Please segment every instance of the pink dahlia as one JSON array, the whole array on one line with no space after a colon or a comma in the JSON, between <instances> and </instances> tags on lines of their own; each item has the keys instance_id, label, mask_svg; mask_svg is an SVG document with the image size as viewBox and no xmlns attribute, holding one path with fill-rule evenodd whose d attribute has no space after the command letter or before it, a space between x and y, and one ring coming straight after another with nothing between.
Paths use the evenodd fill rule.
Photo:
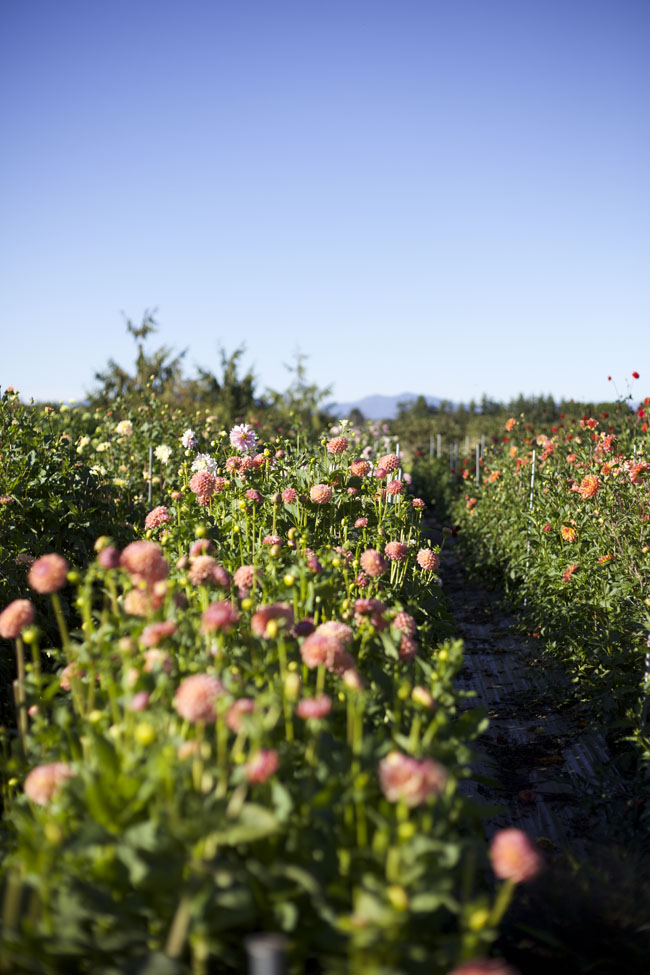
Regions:
<instances>
[{"instance_id":1,"label":"pink dahlia","mask_svg":"<svg viewBox=\"0 0 650 975\"><path fill-rule=\"evenodd\" d=\"M189 558L193 559L198 556L207 554L212 547L212 541L207 538L201 538L192 543L189 552Z\"/></svg>"},{"instance_id":2,"label":"pink dahlia","mask_svg":"<svg viewBox=\"0 0 650 975\"><path fill-rule=\"evenodd\" d=\"M202 470L194 474L190 480L189 485L192 492L199 497L207 498L211 497L215 490L215 475L206 470Z\"/></svg>"},{"instance_id":3,"label":"pink dahlia","mask_svg":"<svg viewBox=\"0 0 650 975\"><path fill-rule=\"evenodd\" d=\"M377 466L382 468L387 472L391 472L398 469L400 466L400 460L399 456L393 453L389 453L380 457L377 462Z\"/></svg>"},{"instance_id":4,"label":"pink dahlia","mask_svg":"<svg viewBox=\"0 0 650 975\"><path fill-rule=\"evenodd\" d=\"M391 541L386 544L384 552L387 558L393 561L403 562L407 558L408 552L408 546L404 543L396 541Z\"/></svg>"},{"instance_id":5,"label":"pink dahlia","mask_svg":"<svg viewBox=\"0 0 650 975\"><path fill-rule=\"evenodd\" d=\"M367 527L368 523L368 517L361 517L356 519L354 526L356 528Z\"/></svg>"},{"instance_id":6,"label":"pink dahlia","mask_svg":"<svg viewBox=\"0 0 650 975\"><path fill-rule=\"evenodd\" d=\"M233 447L241 453L247 454L252 452L255 448L257 444L257 436L252 427L248 424L240 424L233 427L229 436L230 441Z\"/></svg>"},{"instance_id":7,"label":"pink dahlia","mask_svg":"<svg viewBox=\"0 0 650 975\"><path fill-rule=\"evenodd\" d=\"M4 639L14 639L20 636L23 629L31 625L34 621L36 614L35 608L29 600L25 599L17 599L7 605L0 615L0 636Z\"/></svg>"},{"instance_id":8,"label":"pink dahlia","mask_svg":"<svg viewBox=\"0 0 650 975\"><path fill-rule=\"evenodd\" d=\"M331 698L324 694L317 697L309 699L306 698L301 700L296 707L296 712L298 716L304 719L318 719L323 718L330 713L332 706Z\"/></svg>"},{"instance_id":9,"label":"pink dahlia","mask_svg":"<svg viewBox=\"0 0 650 975\"><path fill-rule=\"evenodd\" d=\"M416 639L411 635L404 633L401 638L399 652L399 660L410 660L416 658L418 651L418 644Z\"/></svg>"},{"instance_id":10,"label":"pink dahlia","mask_svg":"<svg viewBox=\"0 0 650 975\"><path fill-rule=\"evenodd\" d=\"M330 620L319 625L316 629L316 633L334 637L346 645L353 641L354 637L354 632L350 626L340 621L334 620Z\"/></svg>"},{"instance_id":11,"label":"pink dahlia","mask_svg":"<svg viewBox=\"0 0 650 975\"><path fill-rule=\"evenodd\" d=\"M325 484L315 484L310 490L310 497L312 501L317 504L325 504L331 501L333 494L331 487Z\"/></svg>"},{"instance_id":12,"label":"pink dahlia","mask_svg":"<svg viewBox=\"0 0 650 975\"><path fill-rule=\"evenodd\" d=\"M284 489L281 494L282 502L289 504L294 503L298 497L297 491L293 488L289 487Z\"/></svg>"},{"instance_id":13,"label":"pink dahlia","mask_svg":"<svg viewBox=\"0 0 650 975\"><path fill-rule=\"evenodd\" d=\"M242 565L234 572L234 582L239 589L248 591L252 589L255 581L256 573L259 580L259 571L257 574L253 565Z\"/></svg>"},{"instance_id":14,"label":"pink dahlia","mask_svg":"<svg viewBox=\"0 0 650 975\"><path fill-rule=\"evenodd\" d=\"M363 690L365 685L356 668L355 667L351 667L343 671L342 678L345 685L351 690L357 692Z\"/></svg>"},{"instance_id":15,"label":"pink dahlia","mask_svg":"<svg viewBox=\"0 0 650 975\"><path fill-rule=\"evenodd\" d=\"M294 618L293 610L288 602L280 602L269 605L260 607L253 615L251 619L251 629L254 634L263 638L268 638L267 629L269 621L283 622L287 629L293 626Z\"/></svg>"},{"instance_id":16,"label":"pink dahlia","mask_svg":"<svg viewBox=\"0 0 650 975\"><path fill-rule=\"evenodd\" d=\"M28 585L37 592L43 594L49 594L59 591L65 585L67 574L70 568L67 560L56 553L51 553L38 558L32 565L28 577Z\"/></svg>"},{"instance_id":17,"label":"pink dahlia","mask_svg":"<svg viewBox=\"0 0 650 975\"><path fill-rule=\"evenodd\" d=\"M165 651L156 647L148 648L143 654L144 664L144 669L145 673L154 673L158 668L168 674L172 671L172 661L170 655Z\"/></svg>"},{"instance_id":18,"label":"pink dahlia","mask_svg":"<svg viewBox=\"0 0 650 975\"><path fill-rule=\"evenodd\" d=\"M238 472L241 465L241 459L235 456L227 457L225 464L226 471L231 474Z\"/></svg>"},{"instance_id":19,"label":"pink dahlia","mask_svg":"<svg viewBox=\"0 0 650 975\"><path fill-rule=\"evenodd\" d=\"M237 622L239 617L238 611L234 608L230 602L222 600L213 603L203 612L201 619L201 628L203 632L215 632L221 630L228 633Z\"/></svg>"},{"instance_id":20,"label":"pink dahlia","mask_svg":"<svg viewBox=\"0 0 650 975\"><path fill-rule=\"evenodd\" d=\"M278 535L270 534L263 537L262 544L270 546L282 546L283 542L282 538Z\"/></svg>"},{"instance_id":21,"label":"pink dahlia","mask_svg":"<svg viewBox=\"0 0 650 975\"><path fill-rule=\"evenodd\" d=\"M218 697L222 694L224 689L222 684L216 677L206 674L196 674L184 679L179 686L174 697L174 706L182 718L193 723L200 721L211 723L216 722L216 704Z\"/></svg>"},{"instance_id":22,"label":"pink dahlia","mask_svg":"<svg viewBox=\"0 0 650 975\"><path fill-rule=\"evenodd\" d=\"M160 505L153 509L146 515L145 522L145 530L151 530L157 528L166 523L173 521L173 517L169 512L166 506Z\"/></svg>"},{"instance_id":23,"label":"pink dahlia","mask_svg":"<svg viewBox=\"0 0 650 975\"><path fill-rule=\"evenodd\" d=\"M110 570L118 568L120 564L120 552L116 547L109 544L102 548L97 557L98 562L105 570Z\"/></svg>"},{"instance_id":24,"label":"pink dahlia","mask_svg":"<svg viewBox=\"0 0 650 975\"><path fill-rule=\"evenodd\" d=\"M392 750L379 764L379 777L382 790L387 799L391 802L403 801L407 806L412 807L423 804L431 796L439 796L444 790L448 777L446 770L433 759L418 760Z\"/></svg>"},{"instance_id":25,"label":"pink dahlia","mask_svg":"<svg viewBox=\"0 0 650 975\"><path fill-rule=\"evenodd\" d=\"M337 454L345 452L348 448L348 441L346 437L342 436L338 436L329 440L327 444L327 452L333 454Z\"/></svg>"},{"instance_id":26,"label":"pink dahlia","mask_svg":"<svg viewBox=\"0 0 650 975\"><path fill-rule=\"evenodd\" d=\"M148 707L150 699L150 694L145 691L140 691L134 695L128 706L130 711L139 712L146 709Z\"/></svg>"},{"instance_id":27,"label":"pink dahlia","mask_svg":"<svg viewBox=\"0 0 650 975\"><path fill-rule=\"evenodd\" d=\"M386 491L388 495L392 496L396 496L402 493L404 486L403 481L395 479L388 482L386 486Z\"/></svg>"},{"instance_id":28,"label":"pink dahlia","mask_svg":"<svg viewBox=\"0 0 650 975\"><path fill-rule=\"evenodd\" d=\"M230 730L237 734L240 730L242 725L242 720L244 716L253 713L255 706L254 699L245 697L235 700L229 709L226 715L226 723Z\"/></svg>"},{"instance_id":29,"label":"pink dahlia","mask_svg":"<svg viewBox=\"0 0 650 975\"><path fill-rule=\"evenodd\" d=\"M24 791L29 800L39 805L48 805L54 795L65 781L73 777L75 773L67 762L56 762L35 767L27 776L24 783Z\"/></svg>"},{"instance_id":30,"label":"pink dahlia","mask_svg":"<svg viewBox=\"0 0 650 975\"><path fill-rule=\"evenodd\" d=\"M246 777L250 783L264 783L276 772L279 765L278 755L275 750L261 750L244 766Z\"/></svg>"},{"instance_id":31,"label":"pink dahlia","mask_svg":"<svg viewBox=\"0 0 650 975\"><path fill-rule=\"evenodd\" d=\"M361 554L360 561L361 566L364 572L372 578L377 578L385 572L388 566L386 562L378 551L374 549L367 549Z\"/></svg>"},{"instance_id":32,"label":"pink dahlia","mask_svg":"<svg viewBox=\"0 0 650 975\"><path fill-rule=\"evenodd\" d=\"M209 585L213 584L226 588L230 585L230 579L226 570L217 563L215 559L208 555L202 555L197 557L192 561L188 570L188 578L192 585Z\"/></svg>"},{"instance_id":33,"label":"pink dahlia","mask_svg":"<svg viewBox=\"0 0 650 975\"><path fill-rule=\"evenodd\" d=\"M146 647L152 647L156 646L165 638L172 635L177 631L177 624L172 620L166 620L164 621L150 624L144 628L140 636L139 640L142 645Z\"/></svg>"},{"instance_id":34,"label":"pink dahlia","mask_svg":"<svg viewBox=\"0 0 650 975\"><path fill-rule=\"evenodd\" d=\"M504 961L497 959L483 959L479 958L463 964L451 971L448 975L520 975L519 971L508 964Z\"/></svg>"},{"instance_id":35,"label":"pink dahlia","mask_svg":"<svg viewBox=\"0 0 650 975\"><path fill-rule=\"evenodd\" d=\"M366 460L358 458L354 460L350 465L350 472L352 476L363 477L367 476L371 470L371 464Z\"/></svg>"},{"instance_id":36,"label":"pink dahlia","mask_svg":"<svg viewBox=\"0 0 650 975\"><path fill-rule=\"evenodd\" d=\"M416 632L416 623L413 616L403 611L397 613L392 623L393 626L400 632L410 636L414 636Z\"/></svg>"},{"instance_id":37,"label":"pink dahlia","mask_svg":"<svg viewBox=\"0 0 650 975\"><path fill-rule=\"evenodd\" d=\"M542 857L526 834L522 831L515 828L505 828L496 833L491 842L489 854L493 870L496 876L501 879L510 879L517 883L528 881L539 873L543 864Z\"/></svg>"},{"instance_id":38,"label":"pink dahlia","mask_svg":"<svg viewBox=\"0 0 650 975\"><path fill-rule=\"evenodd\" d=\"M154 541L139 540L130 544L122 551L120 558L120 564L129 574L136 585L143 580L150 587L156 582L167 578L169 567L163 555L162 550Z\"/></svg>"},{"instance_id":39,"label":"pink dahlia","mask_svg":"<svg viewBox=\"0 0 650 975\"><path fill-rule=\"evenodd\" d=\"M425 502L420 498L413 498L411 503L413 508L421 510L425 508Z\"/></svg>"},{"instance_id":40,"label":"pink dahlia","mask_svg":"<svg viewBox=\"0 0 650 975\"><path fill-rule=\"evenodd\" d=\"M440 559L438 555L430 549L424 548L419 551L416 558L418 563L423 570L433 572L438 568Z\"/></svg>"}]
</instances>

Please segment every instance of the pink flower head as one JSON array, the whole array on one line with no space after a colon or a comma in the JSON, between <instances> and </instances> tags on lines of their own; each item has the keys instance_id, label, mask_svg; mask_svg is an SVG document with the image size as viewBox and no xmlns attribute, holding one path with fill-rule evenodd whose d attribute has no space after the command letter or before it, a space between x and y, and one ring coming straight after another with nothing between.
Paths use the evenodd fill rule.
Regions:
<instances>
[{"instance_id":1,"label":"pink flower head","mask_svg":"<svg viewBox=\"0 0 650 975\"><path fill-rule=\"evenodd\" d=\"M413 616L403 611L399 611L395 617L392 624L396 630L410 636L414 636L416 632L416 623Z\"/></svg>"},{"instance_id":2,"label":"pink flower head","mask_svg":"<svg viewBox=\"0 0 650 975\"><path fill-rule=\"evenodd\" d=\"M263 497L261 493L253 488L251 488L246 491L244 495L246 499L255 503L260 503L263 501Z\"/></svg>"},{"instance_id":3,"label":"pink flower head","mask_svg":"<svg viewBox=\"0 0 650 975\"><path fill-rule=\"evenodd\" d=\"M165 621L153 623L145 627L141 634L139 639L141 644L146 647L154 647L165 638L175 633L178 627L176 623L172 620L165 620Z\"/></svg>"},{"instance_id":4,"label":"pink flower head","mask_svg":"<svg viewBox=\"0 0 650 975\"><path fill-rule=\"evenodd\" d=\"M425 508L425 502L420 498L413 498L411 503L413 508L421 510Z\"/></svg>"},{"instance_id":5,"label":"pink flower head","mask_svg":"<svg viewBox=\"0 0 650 975\"><path fill-rule=\"evenodd\" d=\"M346 646L354 640L354 632L350 626L341 621L331 620L323 623L318 626L315 631L316 633L334 637L339 640Z\"/></svg>"},{"instance_id":6,"label":"pink flower head","mask_svg":"<svg viewBox=\"0 0 650 975\"><path fill-rule=\"evenodd\" d=\"M385 468L379 466L374 469L373 476L378 479L382 479L387 476L387 472Z\"/></svg>"},{"instance_id":7,"label":"pink flower head","mask_svg":"<svg viewBox=\"0 0 650 975\"><path fill-rule=\"evenodd\" d=\"M36 615L35 608L29 600L25 599L17 599L7 605L0 615L0 636L4 639L15 639L19 636L23 629L31 625L34 621Z\"/></svg>"},{"instance_id":8,"label":"pink flower head","mask_svg":"<svg viewBox=\"0 0 650 975\"><path fill-rule=\"evenodd\" d=\"M235 456L227 457L225 464L226 471L231 474L238 472L241 465L241 459Z\"/></svg>"},{"instance_id":9,"label":"pink flower head","mask_svg":"<svg viewBox=\"0 0 650 975\"><path fill-rule=\"evenodd\" d=\"M257 436L252 427L248 424L241 424L233 427L230 433L229 438L233 447L241 453L247 454L253 452L257 444Z\"/></svg>"},{"instance_id":10,"label":"pink flower head","mask_svg":"<svg viewBox=\"0 0 650 975\"><path fill-rule=\"evenodd\" d=\"M152 530L166 523L173 521L173 517L169 512L166 506L160 505L150 511L145 518L145 530Z\"/></svg>"},{"instance_id":11,"label":"pink flower head","mask_svg":"<svg viewBox=\"0 0 650 975\"><path fill-rule=\"evenodd\" d=\"M310 490L310 497L312 501L317 504L325 504L331 501L333 494L331 487L325 484L315 484Z\"/></svg>"},{"instance_id":12,"label":"pink flower head","mask_svg":"<svg viewBox=\"0 0 650 975\"><path fill-rule=\"evenodd\" d=\"M172 662L169 654L165 651L156 647L146 649L143 655L144 663L144 669L145 673L153 673L158 668L168 674L172 671Z\"/></svg>"},{"instance_id":13,"label":"pink flower head","mask_svg":"<svg viewBox=\"0 0 650 975\"><path fill-rule=\"evenodd\" d=\"M254 634L265 639L268 638L267 628L269 621L278 621L283 622L287 629L293 626L294 618L293 610L288 602L280 602L269 605L260 607L253 615L251 619L251 629Z\"/></svg>"},{"instance_id":14,"label":"pink flower head","mask_svg":"<svg viewBox=\"0 0 650 975\"><path fill-rule=\"evenodd\" d=\"M397 541L392 541L387 543L384 550L386 557L392 561L403 562L407 558L408 552L408 546L404 543Z\"/></svg>"},{"instance_id":15,"label":"pink flower head","mask_svg":"<svg viewBox=\"0 0 650 975\"><path fill-rule=\"evenodd\" d=\"M229 709L226 715L226 723L230 730L237 734L240 730L242 725L242 718L246 715L253 713L256 704L252 698L243 697L235 700Z\"/></svg>"},{"instance_id":16,"label":"pink flower head","mask_svg":"<svg viewBox=\"0 0 650 975\"><path fill-rule=\"evenodd\" d=\"M156 595L150 591L134 588L124 595L124 609L127 614L144 618L161 605L162 601L161 597Z\"/></svg>"},{"instance_id":17,"label":"pink flower head","mask_svg":"<svg viewBox=\"0 0 650 975\"><path fill-rule=\"evenodd\" d=\"M207 499L212 496L215 490L215 475L206 470L196 472L191 478L189 483L190 489L197 497Z\"/></svg>"},{"instance_id":18,"label":"pink flower head","mask_svg":"<svg viewBox=\"0 0 650 975\"><path fill-rule=\"evenodd\" d=\"M201 619L201 628L203 632L215 632L221 630L228 633L237 622L239 617L238 611L233 607L231 603L225 600L221 600L211 604L203 613Z\"/></svg>"},{"instance_id":19,"label":"pink flower head","mask_svg":"<svg viewBox=\"0 0 650 975\"><path fill-rule=\"evenodd\" d=\"M78 662L73 662L64 667L59 676L59 682L60 686L63 690L68 691L71 689L71 680L83 678L86 674L86 670L82 669Z\"/></svg>"},{"instance_id":20,"label":"pink flower head","mask_svg":"<svg viewBox=\"0 0 650 975\"><path fill-rule=\"evenodd\" d=\"M230 584L230 578L226 570L217 563L215 559L208 555L202 555L195 558L190 565L188 572L188 579L194 585L217 585L223 588L227 588Z\"/></svg>"},{"instance_id":21,"label":"pink flower head","mask_svg":"<svg viewBox=\"0 0 650 975\"><path fill-rule=\"evenodd\" d=\"M135 712L139 712L146 709L149 705L150 695L147 691L140 691L134 695L129 704L129 710Z\"/></svg>"},{"instance_id":22,"label":"pink flower head","mask_svg":"<svg viewBox=\"0 0 650 975\"><path fill-rule=\"evenodd\" d=\"M43 594L49 594L59 591L65 585L67 574L70 568L67 560L56 553L51 553L38 558L32 565L28 577L28 585L37 592Z\"/></svg>"},{"instance_id":23,"label":"pink flower head","mask_svg":"<svg viewBox=\"0 0 650 975\"><path fill-rule=\"evenodd\" d=\"M120 558L120 564L129 574L136 585L143 580L149 588L156 582L167 578L169 567L163 555L162 550L154 541L139 540L130 544L122 552Z\"/></svg>"},{"instance_id":24,"label":"pink flower head","mask_svg":"<svg viewBox=\"0 0 650 975\"><path fill-rule=\"evenodd\" d=\"M504 961L497 959L483 959L479 958L463 964L451 971L448 975L520 975L519 971L509 965Z\"/></svg>"},{"instance_id":25,"label":"pink flower head","mask_svg":"<svg viewBox=\"0 0 650 975\"><path fill-rule=\"evenodd\" d=\"M423 804L431 796L439 796L444 790L448 777L446 770L432 758L419 760L392 750L379 764L379 777L382 790L387 799L391 802L403 801L407 806L412 807Z\"/></svg>"},{"instance_id":26,"label":"pink flower head","mask_svg":"<svg viewBox=\"0 0 650 975\"><path fill-rule=\"evenodd\" d=\"M440 559L438 555L430 549L424 548L419 550L416 558L418 563L423 570L433 572L438 568Z\"/></svg>"},{"instance_id":27,"label":"pink flower head","mask_svg":"<svg viewBox=\"0 0 650 975\"><path fill-rule=\"evenodd\" d=\"M174 706L182 718L193 723L200 721L211 723L216 722L216 705L218 697L222 694L224 689L222 684L216 677L206 674L196 674L184 679L179 686L174 697Z\"/></svg>"},{"instance_id":28,"label":"pink flower head","mask_svg":"<svg viewBox=\"0 0 650 975\"><path fill-rule=\"evenodd\" d=\"M198 556L207 554L212 547L212 541L207 538L201 538L192 543L189 552L189 558L193 559Z\"/></svg>"},{"instance_id":29,"label":"pink flower head","mask_svg":"<svg viewBox=\"0 0 650 975\"><path fill-rule=\"evenodd\" d=\"M305 698L300 701L296 708L296 713L303 719L321 719L325 717L330 713L332 706L331 698L324 694L314 698Z\"/></svg>"},{"instance_id":30,"label":"pink flower head","mask_svg":"<svg viewBox=\"0 0 650 975\"><path fill-rule=\"evenodd\" d=\"M278 535L269 534L264 537L262 541L262 544L270 546L282 546L283 542L282 538Z\"/></svg>"},{"instance_id":31,"label":"pink flower head","mask_svg":"<svg viewBox=\"0 0 650 975\"><path fill-rule=\"evenodd\" d=\"M242 565L234 572L234 581L237 587L241 590L250 591L253 587L256 575L259 582L260 574L258 570L257 574L254 565Z\"/></svg>"},{"instance_id":32,"label":"pink flower head","mask_svg":"<svg viewBox=\"0 0 650 975\"><path fill-rule=\"evenodd\" d=\"M120 564L120 552L115 546L109 545L105 545L98 554L97 559L98 563L106 570L112 570L118 568Z\"/></svg>"},{"instance_id":33,"label":"pink flower head","mask_svg":"<svg viewBox=\"0 0 650 975\"><path fill-rule=\"evenodd\" d=\"M418 644L416 639L411 635L404 633L401 638L399 652L399 660L410 660L416 658L418 651Z\"/></svg>"},{"instance_id":34,"label":"pink flower head","mask_svg":"<svg viewBox=\"0 0 650 975\"><path fill-rule=\"evenodd\" d=\"M275 773L279 765L278 756L276 750L260 750L245 766L245 774L249 782L254 783L264 783Z\"/></svg>"},{"instance_id":35,"label":"pink flower head","mask_svg":"<svg viewBox=\"0 0 650 975\"><path fill-rule=\"evenodd\" d=\"M362 598L356 600L354 604L355 622L359 625L366 616L373 627L382 632L386 627L386 622L383 618L383 615L386 611L387 607L381 600L374 598Z\"/></svg>"},{"instance_id":36,"label":"pink flower head","mask_svg":"<svg viewBox=\"0 0 650 975\"><path fill-rule=\"evenodd\" d=\"M402 493L404 486L403 481L395 479L388 482L386 486L386 491L388 495L392 496L396 496Z\"/></svg>"},{"instance_id":37,"label":"pink flower head","mask_svg":"<svg viewBox=\"0 0 650 975\"><path fill-rule=\"evenodd\" d=\"M361 566L364 572L372 578L377 578L383 574L389 566L378 551L374 549L367 549L361 554L360 561Z\"/></svg>"},{"instance_id":38,"label":"pink flower head","mask_svg":"<svg viewBox=\"0 0 650 975\"><path fill-rule=\"evenodd\" d=\"M382 468L387 472L391 472L397 470L400 466L400 461L399 456L393 453L389 453L380 457L377 462L378 467Z\"/></svg>"},{"instance_id":39,"label":"pink flower head","mask_svg":"<svg viewBox=\"0 0 650 975\"><path fill-rule=\"evenodd\" d=\"M496 833L491 842L489 854L493 870L496 876L501 879L510 879L517 883L524 882L533 878L540 872L543 862L541 856L527 835L519 829L513 828L505 828Z\"/></svg>"},{"instance_id":40,"label":"pink flower head","mask_svg":"<svg viewBox=\"0 0 650 975\"><path fill-rule=\"evenodd\" d=\"M308 548L305 551L305 557L307 566L313 573L319 574L322 570L322 566L315 552Z\"/></svg>"},{"instance_id":41,"label":"pink flower head","mask_svg":"<svg viewBox=\"0 0 650 975\"><path fill-rule=\"evenodd\" d=\"M65 781L73 777L75 773L67 762L56 762L35 767L27 776L24 783L24 791L29 800L39 805L48 805L54 795Z\"/></svg>"},{"instance_id":42,"label":"pink flower head","mask_svg":"<svg viewBox=\"0 0 650 975\"><path fill-rule=\"evenodd\" d=\"M368 517L361 517L356 519L354 526L356 528L366 527L368 524Z\"/></svg>"},{"instance_id":43,"label":"pink flower head","mask_svg":"<svg viewBox=\"0 0 650 975\"><path fill-rule=\"evenodd\" d=\"M355 579L355 585L360 589L364 589L369 586L371 581L369 576L363 572L359 572Z\"/></svg>"},{"instance_id":44,"label":"pink flower head","mask_svg":"<svg viewBox=\"0 0 650 975\"><path fill-rule=\"evenodd\" d=\"M352 691L358 692L364 689L364 683L355 667L350 667L342 672L342 677L343 683Z\"/></svg>"},{"instance_id":45,"label":"pink flower head","mask_svg":"<svg viewBox=\"0 0 650 975\"><path fill-rule=\"evenodd\" d=\"M338 436L329 440L326 448L328 453L337 454L345 452L348 448L348 441L346 437L342 436Z\"/></svg>"},{"instance_id":46,"label":"pink flower head","mask_svg":"<svg viewBox=\"0 0 650 975\"><path fill-rule=\"evenodd\" d=\"M371 464L365 459L357 458L350 465L350 472L352 476L361 477L367 476L371 470Z\"/></svg>"},{"instance_id":47,"label":"pink flower head","mask_svg":"<svg viewBox=\"0 0 650 975\"><path fill-rule=\"evenodd\" d=\"M289 504L294 503L298 497L297 491L293 488L289 487L284 489L281 494L282 502Z\"/></svg>"},{"instance_id":48,"label":"pink flower head","mask_svg":"<svg viewBox=\"0 0 650 975\"><path fill-rule=\"evenodd\" d=\"M267 462L271 467L274 463L274 458L269 456L268 458L264 453L258 453L252 458L254 467L258 469L265 466Z\"/></svg>"}]
</instances>

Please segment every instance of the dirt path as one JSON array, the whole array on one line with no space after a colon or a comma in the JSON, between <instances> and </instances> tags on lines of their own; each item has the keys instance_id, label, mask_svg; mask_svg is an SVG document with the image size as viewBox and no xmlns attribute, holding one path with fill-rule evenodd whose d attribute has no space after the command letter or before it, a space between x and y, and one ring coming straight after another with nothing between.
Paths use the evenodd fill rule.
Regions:
<instances>
[{"instance_id":1,"label":"dirt path","mask_svg":"<svg viewBox=\"0 0 650 975\"><path fill-rule=\"evenodd\" d=\"M535 839L545 852L548 868L533 884L520 888L506 917L498 950L524 975L547 975L551 963L554 975L619 975L650 970L650 857L644 837L635 831L635 809L639 799L618 770L603 735L593 725L585 709L575 702L568 680L559 666L543 657L538 642L515 630L516 617L503 608L502 593L470 578L454 539L446 538L439 574L460 635L465 645L465 661L458 684L474 694L467 706L484 708L490 719L489 730L475 743L474 777L466 782L467 793L484 806L487 837L505 826L516 826ZM441 536L433 531L428 533L435 543Z\"/></svg>"}]
</instances>

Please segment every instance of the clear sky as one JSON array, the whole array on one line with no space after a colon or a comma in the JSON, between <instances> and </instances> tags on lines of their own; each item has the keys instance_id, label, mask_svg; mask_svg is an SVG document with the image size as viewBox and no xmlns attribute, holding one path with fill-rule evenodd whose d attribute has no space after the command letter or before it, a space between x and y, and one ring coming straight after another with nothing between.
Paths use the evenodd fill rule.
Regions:
<instances>
[{"instance_id":1,"label":"clear sky","mask_svg":"<svg viewBox=\"0 0 650 975\"><path fill-rule=\"evenodd\" d=\"M153 342L189 350L185 361L218 371L218 346L232 351L244 342L259 387L285 388L294 351L306 353L309 377L341 400L406 390L456 400L540 393L599 400L611 396L610 373L622 387L634 369L642 374L634 391L650 393L650 2L643 0L19 0L0 3L0 320L0 382L36 398L80 398L110 356L128 367L134 352L119 311L139 321L145 308L157 307L161 329Z\"/></svg>"}]
</instances>

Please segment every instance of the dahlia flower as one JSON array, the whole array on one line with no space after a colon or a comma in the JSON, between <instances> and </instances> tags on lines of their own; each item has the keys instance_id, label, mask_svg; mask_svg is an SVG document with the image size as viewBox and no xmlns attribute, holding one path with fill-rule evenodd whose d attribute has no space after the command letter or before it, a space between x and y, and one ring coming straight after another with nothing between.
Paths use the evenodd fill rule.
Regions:
<instances>
[{"instance_id":1,"label":"dahlia flower","mask_svg":"<svg viewBox=\"0 0 650 975\"><path fill-rule=\"evenodd\" d=\"M146 515L145 522L145 529L149 530L157 528L166 523L173 521L173 517L169 512L166 506L160 505L153 509Z\"/></svg>"},{"instance_id":2,"label":"dahlia flower","mask_svg":"<svg viewBox=\"0 0 650 975\"><path fill-rule=\"evenodd\" d=\"M279 765L278 753L274 750L260 750L244 767L246 777L250 783L264 783L275 773Z\"/></svg>"},{"instance_id":3,"label":"dahlia flower","mask_svg":"<svg viewBox=\"0 0 650 975\"><path fill-rule=\"evenodd\" d=\"M28 583L30 587L40 594L50 594L58 591L65 586L69 565L66 559L55 553L51 553L38 558L32 565L28 577Z\"/></svg>"},{"instance_id":4,"label":"dahlia flower","mask_svg":"<svg viewBox=\"0 0 650 975\"><path fill-rule=\"evenodd\" d=\"M419 760L392 750L379 764L379 773L380 785L385 796L391 802L403 801L407 806L412 807L423 804L431 796L439 796L444 790L448 777L446 770L432 758Z\"/></svg>"},{"instance_id":5,"label":"dahlia flower","mask_svg":"<svg viewBox=\"0 0 650 975\"><path fill-rule=\"evenodd\" d=\"M29 800L39 805L48 805L54 795L65 781L73 777L75 773L69 764L65 762L56 762L35 767L27 776L24 783L24 791Z\"/></svg>"},{"instance_id":6,"label":"dahlia flower","mask_svg":"<svg viewBox=\"0 0 650 975\"><path fill-rule=\"evenodd\" d=\"M15 639L19 636L23 629L31 625L34 621L36 615L35 608L29 600L25 599L17 599L7 605L0 615L0 636L4 639Z\"/></svg>"},{"instance_id":7,"label":"dahlia flower","mask_svg":"<svg viewBox=\"0 0 650 975\"><path fill-rule=\"evenodd\" d=\"M193 723L200 721L214 723L217 717L216 710L216 704L218 697L222 694L224 689L222 684L216 677L206 674L196 674L184 679L179 686L174 697L174 705L181 717Z\"/></svg>"},{"instance_id":8,"label":"dahlia flower","mask_svg":"<svg viewBox=\"0 0 650 975\"><path fill-rule=\"evenodd\" d=\"M530 880L540 872L543 862L541 856L527 835L519 829L513 828L505 828L496 833L491 842L489 854L493 870L496 876L501 879L509 879L518 883Z\"/></svg>"},{"instance_id":9,"label":"dahlia flower","mask_svg":"<svg viewBox=\"0 0 650 975\"><path fill-rule=\"evenodd\" d=\"M241 424L233 427L229 435L230 442L235 449L242 453L249 453L253 451L257 444L257 436L252 427L248 424Z\"/></svg>"}]
</instances>

